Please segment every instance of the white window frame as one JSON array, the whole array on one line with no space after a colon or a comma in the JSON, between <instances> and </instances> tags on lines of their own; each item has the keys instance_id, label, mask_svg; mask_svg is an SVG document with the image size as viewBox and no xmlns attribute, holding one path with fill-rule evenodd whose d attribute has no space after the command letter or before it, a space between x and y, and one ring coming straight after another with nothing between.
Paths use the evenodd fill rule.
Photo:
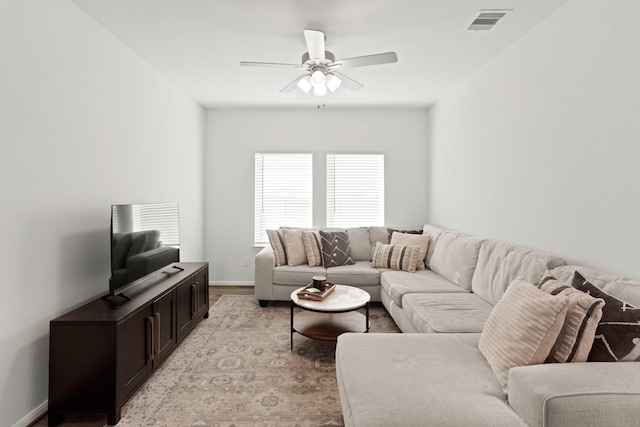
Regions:
<instances>
[{"instance_id":1,"label":"white window frame","mask_svg":"<svg viewBox=\"0 0 640 427\"><path fill-rule=\"evenodd\" d=\"M277 229L282 226L307 228L312 226L313 198L313 153L255 153L255 205L254 234L255 246L263 246L269 243L266 230L271 229Z\"/></svg>"},{"instance_id":2,"label":"white window frame","mask_svg":"<svg viewBox=\"0 0 640 427\"><path fill-rule=\"evenodd\" d=\"M372 153L360 153L358 154L327 154L327 215L326 219L327 227L338 227L343 228L363 226L383 226L385 205L384 196L384 154Z\"/></svg>"}]
</instances>

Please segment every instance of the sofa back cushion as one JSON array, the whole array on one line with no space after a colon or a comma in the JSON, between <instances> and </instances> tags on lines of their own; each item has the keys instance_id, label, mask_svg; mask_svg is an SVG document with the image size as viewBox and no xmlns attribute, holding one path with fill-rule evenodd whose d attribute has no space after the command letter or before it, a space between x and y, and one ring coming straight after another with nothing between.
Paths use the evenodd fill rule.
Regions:
<instances>
[{"instance_id":1,"label":"sofa back cushion","mask_svg":"<svg viewBox=\"0 0 640 427\"><path fill-rule=\"evenodd\" d=\"M425 260L426 267L431 269L430 265L437 242L437 240L441 233L446 230L426 223L423 227L423 235L428 235L430 240Z\"/></svg>"},{"instance_id":2,"label":"sofa back cushion","mask_svg":"<svg viewBox=\"0 0 640 427\"><path fill-rule=\"evenodd\" d=\"M346 231L348 235L352 256L355 261L371 261L371 253L369 233L369 227L357 227L355 228L347 228Z\"/></svg>"},{"instance_id":3,"label":"sofa back cushion","mask_svg":"<svg viewBox=\"0 0 640 427\"><path fill-rule=\"evenodd\" d=\"M530 283L538 283L548 269L552 269L557 266L566 264L565 259L542 252L515 246L504 242L485 240L481 245L476 268L473 276L471 290L491 304L495 305L502 296L511 282L519 277Z\"/></svg>"},{"instance_id":4,"label":"sofa back cushion","mask_svg":"<svg viewBox=\"0 0 640 427\"><path fill-rule=\"evenodd\" d=\"M575 272L578 271L588 281L608 294L640 308L640 279L632 279L619 276L612 274L604 273L584 267L572 265L564 265L554 268L551 272L553 276L565 283L571 283Z\"/></svg>"},{"instance_id":5,"label":"sofa back cushion","mask_svg":"<svg viewBox=\"0 0 640 427\"><path fill-rule=\"evenodd\" d=\"M437 243L430 262L430 266L431 270L439 274L455 284L470 292L472 285L472 280L478 259L479 252L482 241L471 237L462 235L447 231L442 231L439 236Z\"/></svg>"}]
</instances>

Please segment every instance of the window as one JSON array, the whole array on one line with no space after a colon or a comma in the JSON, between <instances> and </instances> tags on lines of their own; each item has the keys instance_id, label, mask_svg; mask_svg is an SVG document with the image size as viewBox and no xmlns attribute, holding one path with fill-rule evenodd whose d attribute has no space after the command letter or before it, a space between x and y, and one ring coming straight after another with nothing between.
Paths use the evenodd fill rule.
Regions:
<instances>
[{"instance_id":1,"label":"window","mask_svg":"<svg viewBox=\"0 0 640 427\"><path fill-rule=\"evenodd\" d=\"M384 154L327 154L327 227L347 227L384 225Z\"/></svg>"},{"instance_id":2,"label":"window","mask_svg":"<svg viewBox=\"0 0 640 427\"><path fill-rule=\"evenodd\" d=\"M312 153L256 153L255 158L255 244L268 244L267 229L276 229L281 226L302 227L311 227L312 223Z\"/></svg>"}]
</instances>

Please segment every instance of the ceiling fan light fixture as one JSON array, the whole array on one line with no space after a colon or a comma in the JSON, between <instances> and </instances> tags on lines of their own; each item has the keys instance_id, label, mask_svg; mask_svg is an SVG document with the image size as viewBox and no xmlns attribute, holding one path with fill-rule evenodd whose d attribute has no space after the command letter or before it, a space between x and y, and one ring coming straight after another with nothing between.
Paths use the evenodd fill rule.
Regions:
<instances>
[{"instance_id":1,"label":"ceiling fan light fixture","mask_svg":"<svg viewBox=\"0 0 640 427\"><path fill-rule=\"evenodd\" d=\"M342 82L342 80L332 74L327 74L326 77L326 85L328 89L332 92L335 92L340 86Z\"/></svg>"},{"instance_id":2,"label":"ceiling fan light fixture","mask_svg":"<svg viewBox=\"0 0 640 427\"><path fill-rule=\"evenodd\" d=\"M314 85L313 87L315 96L325 96L327 93L327 86L323 84L324 85Z\"/></svg>"},{"instance_id":3,"label":"ceiling fan light fixture","mask_svg":"<svg viewBox=\"0 0 640 427\"><path fill-rule=\"evenodd\" d=\"M306 76L298 81L297 84L298 88L304 92L305 94L309 93L309 92L313 86L311 82L311 76Z\"/></svg>"},{"instance_id":4,"label":"ceiling fan light fixture","mask_svg":"<svg viewBox=\"0 0 640 427\"><path fill-rule=\"evenodd\" d=\"M326 81L324 73L320 70L317 70L312 73L311 78L311 83L312 83L314 87L323 86L325 85L325 81Z\"/></svg>"}]
</instances>

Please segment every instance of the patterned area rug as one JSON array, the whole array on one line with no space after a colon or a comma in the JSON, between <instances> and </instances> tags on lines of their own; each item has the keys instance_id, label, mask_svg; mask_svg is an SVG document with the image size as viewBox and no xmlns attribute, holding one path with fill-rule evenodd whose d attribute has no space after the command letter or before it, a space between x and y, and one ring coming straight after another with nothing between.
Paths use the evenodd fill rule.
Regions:
<instances>
[{"instance_id":1,"label":"patterned area rug","mask_svg":"<svg viewBox=\"0 0 640 427\"><path fill-rule=\"evenodd\" d=\"M148 381L123 408L119 427L160 426L176 427L181 426L342 426L343 421L335 373L335 343L312 340L295 333L293 351L290 350L289 327L289 304L277 302L261 309L252 296L223 296L210 310L210 317L199 324ZM373 303L370 310L371 332L400 332L381 304Z\"/></svg>"}]
</instances>

